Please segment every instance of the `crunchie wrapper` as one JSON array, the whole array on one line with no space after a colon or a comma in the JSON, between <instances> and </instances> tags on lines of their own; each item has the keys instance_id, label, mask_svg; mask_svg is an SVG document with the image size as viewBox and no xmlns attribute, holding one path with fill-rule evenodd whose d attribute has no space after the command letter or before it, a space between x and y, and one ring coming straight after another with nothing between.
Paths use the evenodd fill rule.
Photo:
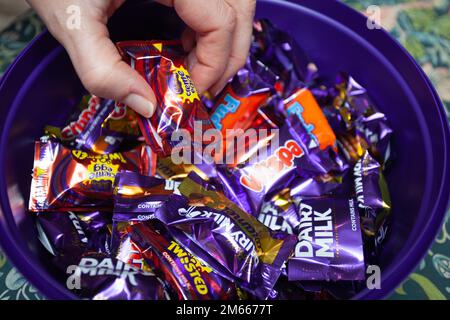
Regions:
<instances>
[{"instance_id":1,"label":"crunchie wrapper","mask_svg":"<svg viewBox=\"0 0 450 320\"><path fill-rule=\"evenodd\" d=\"M229 279L236 282L238 286L260 299L268 298L281 272L281 267L290 255L295 238L284 233L271 231L253 217L245 212L221 193L213 189L193 173L178 186L182 196L174 195L156 213L156 217L168 227L170 232L182 245L204 261L220 274Z\"/></svg>"},{"instance_id":2,"label":"crunchie wrapper","mask_svg":"<svg viewBox=\"0 0 450 320\"><path fill-rule=\"evenodd\" d=\"M237 298L236 288L232 282L220 276L216 272L197 257L192 254L168 234L164 227L155 227L155 221L151 222L135 224L128 227L128 231L134 242L139 244L142 249L142 254L145 260L154 265L159 275L168 282L177 299L182 300L211 300L216 299L225 300Z\"/></svg>"},{"instance_id":3,"label":"crunchie wrapper","mask_svg":"<svg viewBox=\"0 0 450 320\"><path fill-rule=\"evenodd\" d=\"M203 130L214 128L208 114L196 90L184 63L184 53L180 41L125 41L116 44L123 58L149 83L155 94L157 102L155 114L149 119L139 115L138 119L141 130L146 142L158 155L165 156L170 155L173 148L181 142L172 140L172 134L180 129L184 129L193 135L194 129L194 122L200 122Z\"/></svg>"},{"instance_id":4,"label":"crunchie wrapper","mask_svg":"<svg viewBox=\"0 0 450 320\"><path fill-rule=\"evenodd\" d=\"M67 270L69 274L67 284L72 291L81 297L96 300L165 300L170 298L165 284L151 272L146 272L124 263L105 254L91 253L86 253L81 257L76 265L69 266Z\"/></svg>"},{"instance_id":5,"label":"crunchie wrapper","mask_svg":"<svg viewBox=\"0 0 450 320\"><path fill-rule=\"evenodd\" d=\"M54 140L45 137L35 143L35 157L29 207L30 211L81 211L102 210L111 210L113 206L112 196L114 179L117 173L123 170L135 171L145 175L154 175L157 160L149 147L141 145L131 151L101 155L80 150L70 150Z\"/></svg>"}]
</instances>

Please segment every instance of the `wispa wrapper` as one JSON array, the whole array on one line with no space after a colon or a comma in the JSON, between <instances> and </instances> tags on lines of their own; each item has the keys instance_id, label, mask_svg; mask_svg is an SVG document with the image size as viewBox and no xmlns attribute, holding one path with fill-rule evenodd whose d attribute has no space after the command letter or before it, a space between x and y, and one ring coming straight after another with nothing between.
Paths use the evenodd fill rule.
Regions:
<instances>
[{"instance_id":1,"label":"wispa wrapper","mask_svg":"<svg viewBox=\"0 0 450 320\"><path fill-rule=\"evenodd\" d=\"M361 218L361 226L368 254L372 259L376 257L381 249L384 240L388 232L390 219L391 203L388 187L382 172L382 166L366 151L364 155L355 165L353 169L354 183L358 210Z\"/></svg>"},{"instance_id":2,"label":"wispa wrapper","mask_svg":"<svg viewBox=\"0 0 450 320\"><path fill-rule=\"evenodd\" d=\"M305 88L301 88L288 98L284 100L284 106L287 116L295 115L300 121L312 140L317 145L319 145L321 150L324 150L328 148L336 148L336 137L327 120L311 91Z\"/></svg>"},{"instance_id":3,"label":"wispa wrapper","mask_svg":"<svg viewBox=\"0 0 450 320\"><path fill-rule=\"evenodd\" d=\"M314 141L298 117L291 115L280 130L275 132L267 139L260 141L258 147L253 148L246 154L246 158L241 157L244 161L233 167L227 166L218 167L219 175L231 199L240 205L243 209L256 216L259 211L264 198L269 198L287 186L295 179L299 177L312 177L342 171L345 165L331 147L323 151Z\"/></svg>"},{"instance_id":4,"label":"wispa wrapper","mask_svg":"<svg viewBox=\"0 0 450 320\"><path fill-rule=\"evenodd\" d=\"M145 175L153 175L156 167L156 157L149 147L141 145L131 151L101 155L80 150L72 150L65 147L60 143L50 139L45 138L35 143L35 157L29 207L30 211L68 211L111 210L113 206L112 195L115 175L122 170L136 171Z\"/></svg>"},{"instance_id":5,"label":"wispa wrapper","mask_svg":"<svg viewBox=\"0 0 450 320\"><path fill-rule=\"evenodd\" d=\"M237 293L234 284L217 273L168 234L164 227L161 226L155 227L155 221L152 223L148 222L131 225L128 227L128 231L133 241L139 245L142 249L142 253L145 260L154 265L158 274L167 281L175 294L177 299L182 300L216 300L237 299Z\"/></svg>"},{"instance_id":6,"label":"wispa wrapper","mask_svg":"<svg viewBox=\"0 0 450 320\"><path fill-rule=\"evenodd\" d=\"M196 90L184 63L184 53L180 41L128 41L116 43L122 56L150 85L156 97L157 103L155 113L150 119L140 116L138 119L141 130L147 144L159 155L170 155L172 150L181 141L172 141L172 134L180 129L184 129L192 134L194 130L194 121L200 122L204 131L213 127L208 114Z\"/></svg>"},{"instance_id":7,"label":"wispa wrapper","mask_svg":"<svg viewBox=\"0 0 450 320\"><path fill-rule=\"evenodd\" d=\"M68 278L67 283L71 285L73 291L81 297L96 300L163 300L170 299L164 283L156 275L151 272L145 272L123 262L103 254L91 253L87 253L81 257L78 263L70 268L71 273Z\"/></svg>"},{"instance_id":8,"label":"wispa wrapper","mask_svg":"<svg viewBox=\"0 0 450 320\"><path fill-rule=\"evenodd\" d=\"M293 255L288 262L287 268L289 280L324 280L328 281L349 280L365 280L365 266L363 245L357 204L355 198L335 197L303 198L296 197L296 205L298 216L298 223L294 231L298 238Z\"/></svg>"},{"instance_id":9,"label":"wispa wrapper","mask_svg":"<svg viewBox=\"0 0 450 320\"><path fill-rule=\"evenodd\" d=\"M93 95L83 99L76 113L71 118L66 126L62 128L47 126L46 133L58 139L65 145L74 149L82 149L86 151L102 154L107 154L120 151L131 146L136 145L137 140L140 135L140 131L137 122L137 116L133 110L120 103L105 99Z\"/></svg>"},{"instance_id":10,"label":"wispa wrapper","mask_svg":"<svg viewBox=\"0 0 450 320\"><path fill-rule=\"evenodd\" d=\"M237 283L242 288L261 300L267 298L281 273L281 267L291 252L295 238L284 233L272 232L253 217L245 212L219 192L210 188L207 183L193 173L178 186L182 196L172 195L167 203L156 212L156 217L166 225L171 233L182 245L204 261L223 276Z\"/></svg>"},{"instance_id":11,"label":"wispa wrapper","mask_svg":"<svg viewBox=\"0 0 450 320\"><path fill-rule=\"evenodd\" d=\"M391 157L391 149L390 142L393 132L384 114L378 111L374 104L370 99L366 89L359 84L355 79L345 74L340 74L337 79L337 83L333 93L331 93L333 100L330 106L325 109L325 113L338 137L340 146L349 161L354 163L360 159L364 154L368 149L373 157L383 164L387 163Z\"/></svg>"}]
</instances>

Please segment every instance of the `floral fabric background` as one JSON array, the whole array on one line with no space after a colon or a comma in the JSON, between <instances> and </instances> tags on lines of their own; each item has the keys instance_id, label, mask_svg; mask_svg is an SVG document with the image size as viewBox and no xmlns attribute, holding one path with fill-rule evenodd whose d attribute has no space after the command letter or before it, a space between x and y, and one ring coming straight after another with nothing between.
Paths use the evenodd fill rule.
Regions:
<instances>
[{"instance_id":1,"label":"floral fabric background","mask_svg":"<svg viewBox=\"0 0 450 320\"><path fill-rule=\"evenodd\" d=\"M446 107L449 121L450 121L450 0L342 0L346 3L363 12L371 5L379 5L381 10L381 25L385 28L405 46L421 65L436 87ZM450 298L450 210L440 233L429 250L427 255L414 272L395 291L389 299L440 299L445 300ZM0 33L0 77L11 62L31 39L43 30L43 24L31 10L19 18L12 24ZM0 300L25 299L45 299L16 270L8 261L4 253L0 249Z\"/></svg>"}]
</instances>

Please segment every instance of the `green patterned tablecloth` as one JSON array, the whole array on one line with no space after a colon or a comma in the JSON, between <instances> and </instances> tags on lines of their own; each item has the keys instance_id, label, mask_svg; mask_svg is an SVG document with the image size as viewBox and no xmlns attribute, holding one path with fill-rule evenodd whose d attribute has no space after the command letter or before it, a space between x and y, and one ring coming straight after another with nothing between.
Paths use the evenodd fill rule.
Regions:
<instances>
[{"instance_id":1,"label":"green patterned tablecloth","mask_svg":"<svg viewBox=\"0 0 450 320\"><path fill-rule=\"evenodd\" d=\"M450 0L343 0L348 4L363 12L371 5L379 5L381 10L381 25L390 31L392 35L401 41L421 65L437 89L446 107L449 120L450 120ZM401 286L395 290L390 299L450 299L450 210L440 233L435 240L427 255L417 268ZM15 57L29 41L43 29L42 23L33 12L28 12L20 18L0 34L0 76ZM4 254L0 249L0 300L17 299L43 299L42 295L33 288L16 270L8 261Z\"/></svg>"}]
</instances>

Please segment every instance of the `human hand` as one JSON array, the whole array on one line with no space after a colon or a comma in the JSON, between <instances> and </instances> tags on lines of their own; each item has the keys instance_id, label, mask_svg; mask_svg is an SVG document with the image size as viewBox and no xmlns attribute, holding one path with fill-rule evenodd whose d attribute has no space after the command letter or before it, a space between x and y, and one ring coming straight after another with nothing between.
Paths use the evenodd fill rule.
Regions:
<instances>
[{"instance_id":1,"label":"human hand","mask_svg":"<svg viewBox=\"0 0 450 320\"><path fill-rule=\"evenodd\" d=\"M110 39L106 24L110 17L126 0L27 0L43 20L50 32L66 49L81 81L88 91L98 96L122 102L144 116L149 117L155 112L156 99L152 90L145 80L139 74L123 61L114 44ZM193 82L200 93L209 89L211 93L216 94L223 88L226 83L245 63L251 42L252 26L256 0L156 0L164 5L172 6L189 28L183 33L182 40L183 45L188 54L187 63ZM74 5L78 7L81 14L80 28L69 29L66 24L68 16L66 12L67 8Z\"/></svg>"}]
</instances>

